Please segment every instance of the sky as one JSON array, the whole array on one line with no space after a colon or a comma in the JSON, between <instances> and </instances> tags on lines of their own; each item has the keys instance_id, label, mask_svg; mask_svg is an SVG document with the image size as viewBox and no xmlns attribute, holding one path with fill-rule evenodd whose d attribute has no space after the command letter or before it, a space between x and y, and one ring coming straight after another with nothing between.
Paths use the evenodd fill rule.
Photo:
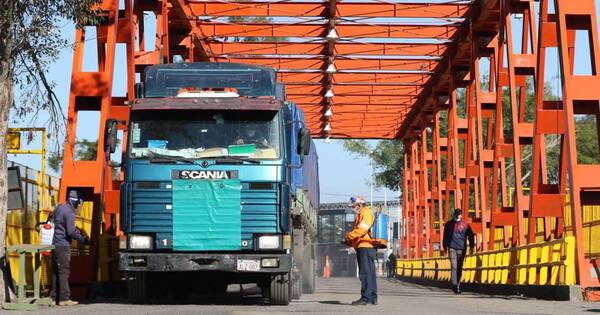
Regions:
<instances>
[{"instance_id":1,"label":"sky","mask_svg":"<svg viewBox=\"0 0 600 315\"><path fill-rule=\"evenodd\" d=\"M345 202L353 195L361 195L369 199L371 194L371 189L369 182L371 171L369 160L365 158L353 156L343 149L342 140L336 140L326 143L322 140L317 140L316 144L319 157L321 197L321 202ZM56 83L55 91L65 112L67 112L73 52L71 48L65 48L57 60L50 66L49 78ZM113 91L114 96L125 96L125 79L126 75L124 63L125 47L117 47ZM80 139L98 139L98 119L90 115L83 114L79 118L80 123L77 130ZM560 94L557 63L558 55L556 51L547 51L547 78L554 78L552 84L556 88L555 93ZM85 53L84 60L92 60L96 59L95 34L93 30L86 33ZM40 164L40 156L21 156L9 156L10 160L38 168ZM584 73L589 72L589 63L581 62L583 54L590 49L585 45L581 45L582 48L576 51L578 62L575 69L576 73ZM380 189L374 189L373 200L383 200L386 196L390 199L397 199L397 192ZM67 22L62 25L60 32L67 38L74 38L74 26ZM152 27L146 26L147 47L152 47L154 35ZM92 71L96 70L91 62L84 63L83 71ZM25 126L29 121L12 122L11 126ZM29 147L39 146L39 139L29 144ZM517 28L521 22L516 17L513 28ZM153 22L151 17L146 17L146 21L149 25ZM43 118L37 121L38 126L43 124ZM600 8L597 3L596 10L600 16ZM577 34L578 43L580 38L583 39L582 34ZM377 142L373 140L369 143L374 146Z\"/></svg>"}]
</instances>

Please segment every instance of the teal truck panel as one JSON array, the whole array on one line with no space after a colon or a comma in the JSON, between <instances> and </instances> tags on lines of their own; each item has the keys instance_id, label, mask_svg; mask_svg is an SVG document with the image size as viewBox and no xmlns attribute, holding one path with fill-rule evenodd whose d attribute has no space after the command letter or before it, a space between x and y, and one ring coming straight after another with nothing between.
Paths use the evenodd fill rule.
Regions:
<instances>
[{"instance_id":1,"label":"teal truck panel","mask_svg":"<svg viewBox=\"0 0 600 315\"><path fill-rule=\"evenodd\" d=\"M241 185L239 179L208 180L183 179L181 180L173 180L173 248L177 251L196 251L241 250Z\"/></svg>"}]
</instances>

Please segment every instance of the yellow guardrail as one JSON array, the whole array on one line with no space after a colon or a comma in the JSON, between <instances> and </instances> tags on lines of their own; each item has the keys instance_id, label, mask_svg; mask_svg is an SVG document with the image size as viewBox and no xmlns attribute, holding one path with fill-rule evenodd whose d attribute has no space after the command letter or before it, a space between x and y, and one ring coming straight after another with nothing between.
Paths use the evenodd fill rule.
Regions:
<instances>
[{"instance_id":1,"label":"yellow guardrail","mask_svg":"<svg viewBox=\"0 0 600 315\"><path fill-rule=\"evenodd\" d=\"M6 241L6 246L22 244L39 244L39 231L36 230L35 226L40 220L44 220L57 202L58 198L60 180L59 178L47 175L40 171L14 162L8 161L9 166L15 166L20 168L20 178L24 200L24 209L11 210L7 212ZM14 283L18 283L19 279L19 258L18 253L9 253L9 263L11 267L11 272ZM42 285L47 285L51 268L51 263L48 256L42 256L41 281ZM27 255L25 275L28 287L33 284L34 267L32 255Z\"/></svg>"},{"instance_id":2,"label":"yellow guardrail","mask_svg":"<svg viewBox=\"0 0 600 315\"><path fill-rule=\"evenodd\" d=\"M60 178L44 174L40 171L9 161L9 166L16 166L20 168L21 182L23 193L25 209L11 210L7 212L6 246L22 244L40 244L40 232L36 228L37 222L44 222L58 203ZM76 227L81 230L87 235L91 235L93 207L93 202L87 200L80 207L76 216ZM42 256L41 281L42 286L48 285L51 272L51 260L49 256ZM18 284L19 278L19 258L18 253L9 253L9 261L13 281ZM33 284L34 268L32 255L27 255L25 275L27 287L31 287ZM71 249L73 254L78 255L87 250L87 246L79 246L75 241Z\"/></svg>"},{"instance_id":3,"label":"yellow guardrail","mask_svg":"<svg viewBox=\"0 0 600 315\"><path fill-rule=\"evenodd\" d=\"M462 277L463 283L499 284L534 285L572 285L576 284L575 259L575 237L568 236L563 239L559 239L548 242L477 253L468 255L465 259ZM397 275L408 277L442 281L450 281L450 262L448 257L435 258L397 260Z\"/></svg>"}]
</instances>

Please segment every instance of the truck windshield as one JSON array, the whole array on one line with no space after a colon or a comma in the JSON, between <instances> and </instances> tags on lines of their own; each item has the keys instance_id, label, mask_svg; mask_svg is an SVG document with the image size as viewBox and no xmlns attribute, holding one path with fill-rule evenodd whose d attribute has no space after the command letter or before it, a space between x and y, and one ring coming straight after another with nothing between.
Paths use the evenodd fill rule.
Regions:
<instances>
[{"instance_id":1,"label":"truck windshield","mask_svg":"<svg viewBox=\"0 0 600 315\"><path fill-rule=\"evenodd\" d=\"M154 110L133 112L129 138L131 143L130 156L135 159L158 157L177 157L189 159L195 159L237 156L254 159L274 159L280 157L280 137L278 115L276 111L193 111L189 110L173 111L161 111Z\"/></svg>"}]
</instances>

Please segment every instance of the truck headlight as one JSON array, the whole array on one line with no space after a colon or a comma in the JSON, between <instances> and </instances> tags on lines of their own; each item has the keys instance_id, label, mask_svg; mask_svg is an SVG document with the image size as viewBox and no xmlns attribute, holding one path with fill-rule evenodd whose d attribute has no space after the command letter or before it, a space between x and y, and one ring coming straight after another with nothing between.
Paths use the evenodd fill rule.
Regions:
<instances>
[{"instance_id":1,"label":"truck headlight","mask_svg":"<svg viewBox=\"0 0 600 315\"><path fill-rule=\"evenodd\" d=\"M152 249L152 241L153 241L151 236L141 235L129 235L129 248L132 249Z\"/></svg>"},{"instance_id":2,"label":"truck headlight","mask_svg":"<svg viewBox=\"0 0 600 315\"><path fill-rule=\"evenodd\" d=\"M280 236L278 235L266 235L264 236L260 236L258 240L258 245L259 249L279 249L280 247Z\"/></svg>"}]
</instances>

